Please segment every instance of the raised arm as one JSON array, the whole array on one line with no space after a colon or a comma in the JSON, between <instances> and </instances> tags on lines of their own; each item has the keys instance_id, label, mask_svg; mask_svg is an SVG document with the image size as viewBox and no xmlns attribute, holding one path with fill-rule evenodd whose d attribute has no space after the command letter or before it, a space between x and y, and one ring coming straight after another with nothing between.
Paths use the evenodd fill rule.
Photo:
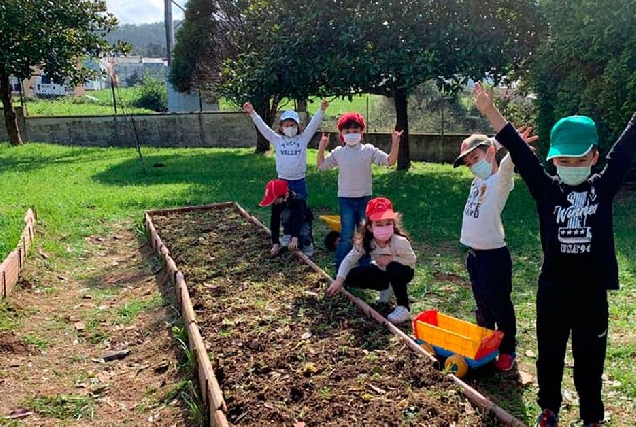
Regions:
<instances>
[{"instance_id":1,"label":"raised arm","mask_svg":"<svg viewBox=\"0 0 636 427\"><path fill-rule=\"evenodd\" d=\"M324 114L330 103L326 100L322 100L320 106L319 110L315 113L311 120L303 132L304 140L305 145L309 143L316 132L324 117Z\"/></svg>"},{"instance_id":2,"label":"raised arm","mask_svg":"<svg viewBox=\"0 0 636 427\"><path fill-rule=\"evenodd\" d=\"M261 134L271 143L275 145L277 144L280 138L280 135L273 131L262 119L254 109L250 102L246 102L243 106L244 112L248 113L252 119L255 125Z\"/></svg>"},{"instance_id":3,"label":"raised arm","mask_svg":"<svg viewBox=\"0 0 636 427\"><path fill-rule=\"evenodd\" d=\"M395 164L397 160L399 151L399 146L401 138L403 131L398 131L394 128L392 135L392 143L390 152L388 158L388 165L391 166Z\"/></svg>"},{"instance_id":4,"label":"raised arm","mask_svg":"<svg viewBox=\"0 0 636 427\"><path fill-rule=\"evenodd\" d=\"M494 104L494 92L492 88L487 92L479 82L475 85L474 100L475 106L488 120L497 133L496 140L502 144L509 152L512 160L517 167L520 174L526 183L533 197L537 198L543 187L549 185L551 179L543 168L539 159L517 131L512 124L508 123Z\"/></svg>"},{"instance_id":5,"label":"raised arm","mask_svg":"<svg viewBox=\"0 0 636 427\"><path fill-rule=\"evenodd\" d=\"M629 123L621 135L612 147L606 157L606 165L604 169L601 173L603 182L614 195L622 183L629 168L633 161L636 154L636 114L635 112Z\"/></svg>"},{"instance_id":6,"label":"raised arm","mask_svg":"<svg viewBox=\"0 0 636 427\"><path fill-rule=\"evenodd\" d=\"M323 132L319 145L316 163L318 170L323 171L328 170L337 166L337 162L335 157L333 153L326 158L325 157L325 150L329 143L329 136Z\"/></svg>"}]
</instances>

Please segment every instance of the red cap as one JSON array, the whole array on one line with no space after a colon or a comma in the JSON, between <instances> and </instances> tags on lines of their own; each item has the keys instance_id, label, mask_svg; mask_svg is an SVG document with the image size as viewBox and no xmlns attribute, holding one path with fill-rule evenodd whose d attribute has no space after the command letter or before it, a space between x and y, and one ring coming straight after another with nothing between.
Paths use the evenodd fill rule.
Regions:
<instances>
[{"instance_id":1,"label":"red cap","mask_svg":"<svg viewBox=\"0 0 636 427\"><path fill-rule=\"evenodd\" d=\"M364 117L360 114L356 112L349 112L341 115L338 120L337 124L337 128L341 131L346 122L352 121L358 124L363 131L366 127L366 123ZM344 142L343 136L341 132L340 134L340 142Z\"/></svg>"},{"instance_id":2,"label":"red cap","mask_svg":"<svg viewBox=\"0 0 636 427\"><path fill-rule=\"evenodd\" d=\"M337 129L342 130L345 123L349 121L353 121L360 126L363 131L366 127L366 123L364 117L360 114L356 112L348 112L340 116L337 123Z\"/></svg>"},{"instance_id":3,"label":"red cap","mask_svg":"<svg viewBox=\"0 0 636 427\"><path fill-rule=\"evenodd\" d=\"M374 221L378 221L388 219L396 219L397 215L393 210L392 204L390 200L386 198L382 197L378 197L370 200L366 207L366 215L370 220Z\"/></svg>"},{"instance_id":4,"label":"red cap","mask_svg":"<svg viewBox=\"0 0 636 427\"><path fill-rule=\"evenodd\" d=\"M270 181L266 184L264 197L259 204L261 207L265 207L269 206L278 198L283 196L288 193L289 190L287 181L279 179L275 179Z\"/></svg>"}]
</instances>

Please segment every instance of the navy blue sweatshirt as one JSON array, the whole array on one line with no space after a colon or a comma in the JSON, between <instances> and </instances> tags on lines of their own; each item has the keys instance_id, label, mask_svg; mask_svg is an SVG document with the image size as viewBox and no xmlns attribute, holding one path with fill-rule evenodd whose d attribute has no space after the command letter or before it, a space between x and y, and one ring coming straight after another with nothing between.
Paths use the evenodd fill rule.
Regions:
<instances>
[{"instance_id":1,"label":"navy blue sweatshirt","mask_svg":"<svg viewBox=\"0 0 636 427\"><path fill-rule=\"evenodd\" d=\"M584 182L576 186L567 186L558 177L549 175L543 168L539 159L518 134L509 122L495 137L510 153L512 159L536 203L539 217L541 241L544 257L539 279L539 286L569 285L584 288L619 289L618 268L615 251L612 208L613 200L623 181L636 152L636 113L607 156L606 167L599 173L593 174Z\"/></svg>"},{"instance_id":2,"label":"navy blue sweatshirt","mask_svg":"<svg viewBox=\"0 0 636 427\"><path fill-rule=\"evenodd\" d=\"M301 196L290 190L289 195L287 200L281 203L271 205L271 212L270 225L272 244L279 244L280 231L281 221L283 228L283 234L298 238L303 224L313 220L313 216L309 208L305 199Z\"/></svg>"}]
</instances>

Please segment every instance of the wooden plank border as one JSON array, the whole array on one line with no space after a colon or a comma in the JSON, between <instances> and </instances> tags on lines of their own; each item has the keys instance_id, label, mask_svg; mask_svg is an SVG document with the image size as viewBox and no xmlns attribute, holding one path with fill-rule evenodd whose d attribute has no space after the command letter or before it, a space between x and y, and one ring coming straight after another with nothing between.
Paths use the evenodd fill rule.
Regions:
<instances>
[{"instance_id":1,"label":"wooden plank border","mask_svg":"<svg viewBox=\"0 0 636 427\"><path fill-rule=\"evenodd\" d=\"M32 245L35 235L36 214L34 208L29 208L24 217L25 226L19 240L19 242L15 249L9 253L5 259L0 265L0 293L2 298L8 298L12 292L19 279L20 273L24 267L29 250Z\"/></svg>"},{"instance_id":2,"label":"wooden plank border","mask_svg":"<svg viewBox=\"0 0 636 427\"><path fill-rule=\"evenodd\" d=\"M227 408L207 354L196 320L183 274L176 268L166 262L181 305L181 313L187 323L190 345L197 362L198 382L203 395L210 424L216 426L229 426L226 416ZM146 225L151 243L157 252L167 260L174 262L170 256L169 251L161 242L149 215L156 214L184 213L191 211L234 208L245 218L269 236L271 231L257 218L251 215L235 201L196 206L146 211ZM435 357L427 352L410 337L390 322L362 300L344 289L340 292L345 296L363 313L385 327L420 357L439 368L439 363ZM449 373L450 378L462 391L465 396L475 404L484 410L490 412L506 425L517 427L524 427L525 424L457 377ZM328 280L333 280L326 272L300 251L293 252L314 270ZM176 272L172 274L173 267Z\"/></svg>"},{"instance_id":3,"label":"wooden plank border","mask_svg":"<svg viewBox=\"0 0 636 427\"><path fill-rule=\"evenodd\" d=\"M145 212L144 219L149 241L153 248L162 259L169 277L175 289L179 311L186 326L188 335L188 346L195 361L197 382L199 387L202 403L205 409L206 419L206 425L217 427L230 427L227 417L227 406L224 400L223 395L215 375L197 323L192 303L184 276L171 256L169 248L164 245L152 221L151 215L156 214L181 213L189 211L232 207L234 203L223 204L149 211Z\"/></svg>"}]
</instances>

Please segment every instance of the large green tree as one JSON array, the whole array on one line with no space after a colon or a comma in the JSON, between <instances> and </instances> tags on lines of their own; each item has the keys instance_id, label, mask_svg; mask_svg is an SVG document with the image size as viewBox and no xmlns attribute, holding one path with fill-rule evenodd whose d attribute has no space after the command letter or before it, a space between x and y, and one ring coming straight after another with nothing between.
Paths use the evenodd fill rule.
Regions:
<instances>
[{"instance_id":1,"label":"large green tree","mask_svg":"<svg viewBox=\"0 0 636 427\"><path fill-rule=\"evenodd\" d=\"M241 11L247 7L248 0L189 0L186 5L185 16L177 32L169 79L176 89L181 92L189 92L195 89L203 91L207 93L214 92L218 82L223 63L227 58L236 56L237 50L236 40L233 35L238 27L242 27L242 20Z\"/></svg>"},{"instance_id":2,"label":"large green tree","mask_svg":"<svg viewBox=\"0 0 636 427\"><path fill-rule=\"evenodd\" d=\"M399 0L380 2L358 2L351 0L339 0L342 9L347 11L345 20L341 14L332 22L333 30L341 34L342 48L350 62L352 79L338 78L341 82L351 85L359 91L384 95L394 99L396 114L396 128L404 131L398 159L398 169L407 169L410 164L408 137L408 97L417 87L428 80L436 79L445 91L456 91L470 77L479 79L489 77L497 80L508 74L523 69L526 58L536 46L538 31L536 25L537 9L534 1L488 0L451 0L447 1Z\"/></svg>"},{"instance_id":3,"label":"large green tree","mask_svg":"<svg viewBox=\"0 0 636 427\"><path fill-rule=\"evenodd\" d=\"M67 80L72 84L83 81L93 72L82 66L82 59L86 57L95 57L110 46L103 38L107 32L116 27L117 22L115 17L107 11L105 1L91 0L3 0L0 4L0 97L3 105L5 121L11 144L18 145L22 143L16 118L12 105L9 77L12 75L21 80L29 78L36 67L44 72L54 80L61 82Z\"/></svg>"},{"instance_id":4,"label":"large green tree","mask_svg":"<svg viewBox=\"0 0 636 427\"><path fill-rule=\"evenodd\" d=\"M545 21L549 23L548 32L532 62L531 83L538 96L538 121L542 144L549 144L549 130L560 117L575 114L589 115L597 122L602 151L606 151L623 129L636 108L636 1L629 0L542 0L541 7Z\"/></svg>"}]
</instances>

